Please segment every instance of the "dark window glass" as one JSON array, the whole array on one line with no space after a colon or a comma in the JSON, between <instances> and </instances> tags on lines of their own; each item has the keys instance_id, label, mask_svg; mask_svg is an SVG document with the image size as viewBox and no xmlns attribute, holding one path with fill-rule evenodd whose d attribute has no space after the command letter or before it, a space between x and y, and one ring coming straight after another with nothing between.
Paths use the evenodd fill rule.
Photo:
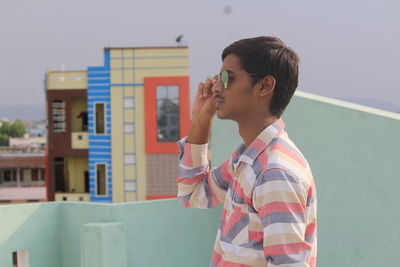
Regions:
<instances>
[{"instance_id":1,"label":"dark window glass","mask_svg":"<svg viewBox=\"0 0 400 267\"><path fill-rule=\"evenodd\" d=\"M96 165L97 183L97 195L106 195L106 165L104 164L98 164Z\"/></svg>"},{"instance_id":2,"label":"dark window glass","mask_svg":"<svg viewBox=\"0 0 400 267\"><path fill-rule=\"evenodd\" d=\"M95 108L96 122L95 120L96 126L96 134L104 134L105 132L105 126L104 107L104 103L96 103Z\"/></svg>"},{"instance_id":3,"label":"dark window glass","mask_svg":"<svg viewBox=\"0 0 400 267\"><path fill-rule=\"evenodd\" d=\"M178 141L180 136L179 121L179 86L157 86L156 90L157 98L157 142L174 142Z\"/></svg>"}]
</instances>

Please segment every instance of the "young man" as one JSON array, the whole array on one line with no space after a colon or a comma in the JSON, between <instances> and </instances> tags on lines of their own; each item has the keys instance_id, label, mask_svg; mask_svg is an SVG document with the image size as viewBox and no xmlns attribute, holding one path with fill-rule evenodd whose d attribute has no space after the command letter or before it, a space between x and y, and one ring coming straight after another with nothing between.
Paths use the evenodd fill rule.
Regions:
<instances>
[{"instance_id":1,"label":"young man","mask_svg":"<svg viewBox=\"0 0 400 267\"><path fill-rule=\"evenodd\" d=\"M237 41L225 48L222 54L223 63L220 74L199 84L197 94L192 107L192 119L188 137L177 142L181 150L178 183L178 200L184 207L211 208L224 203L219 227L211 260L210 266L258 266L284 266L309 267L316 265L316 202L315 187L311 171L306 160L284 130L284 125L280 117L293 95L298 83L298 56L279 39L272 37L257 37ZM216 113L219 118L237 121L243 142L230 158L217 168L209 169L207 155L207 145L213 117Z\"/></svg>"}]
</instances>

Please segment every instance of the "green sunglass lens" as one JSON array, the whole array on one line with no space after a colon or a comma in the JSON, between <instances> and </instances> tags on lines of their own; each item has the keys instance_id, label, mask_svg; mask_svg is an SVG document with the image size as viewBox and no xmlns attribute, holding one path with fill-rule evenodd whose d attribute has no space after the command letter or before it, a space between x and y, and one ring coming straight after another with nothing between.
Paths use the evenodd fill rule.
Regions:
<instances>
[{"instance_id":1,"label":"green sunglass lens","mask_svg":"<svg viewBox=\"0 0 400 267\"><path fill-rule=\"evenodd\" d=\"M227 71L224 71L220 74L221 82L222 83L224 88L227 89L228 87L229 76Z\"/></svg>"}]
</instances>

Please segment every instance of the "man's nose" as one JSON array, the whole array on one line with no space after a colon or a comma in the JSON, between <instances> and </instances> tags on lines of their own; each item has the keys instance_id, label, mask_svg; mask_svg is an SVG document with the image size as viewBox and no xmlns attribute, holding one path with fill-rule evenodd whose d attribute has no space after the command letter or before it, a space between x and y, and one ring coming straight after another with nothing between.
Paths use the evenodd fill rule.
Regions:
<instances>
[{"instance_id":1,"label":"man's nose","mask_svg":"<svg viewBox=\"0 0 400 267\"><path fill-rule=\"evenodd\" d=\"M212 92L215 94L216 93L220 93L222 90L222 84L219 78L219 75L214 75L212 84L213 84L212 88Z\"/></svg>"}]
</instances>

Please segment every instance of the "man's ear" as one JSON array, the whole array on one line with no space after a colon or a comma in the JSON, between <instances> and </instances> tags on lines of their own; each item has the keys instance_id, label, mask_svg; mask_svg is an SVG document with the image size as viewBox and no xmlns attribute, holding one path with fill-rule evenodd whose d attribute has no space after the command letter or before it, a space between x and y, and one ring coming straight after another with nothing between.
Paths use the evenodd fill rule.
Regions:
<instances>
[{"instance_id":1,"label":"man's ear","mask_svg":"<svg viewBox=\"0 0 400 267\"><path fill-rule=\"evenodd\" d=\"M276 83L276 81L274 77L270 75L266 76L260 80L260 86L259 95L261 96L265 96L272 95L274 91Z\"/></svg>"}]
</instances>

